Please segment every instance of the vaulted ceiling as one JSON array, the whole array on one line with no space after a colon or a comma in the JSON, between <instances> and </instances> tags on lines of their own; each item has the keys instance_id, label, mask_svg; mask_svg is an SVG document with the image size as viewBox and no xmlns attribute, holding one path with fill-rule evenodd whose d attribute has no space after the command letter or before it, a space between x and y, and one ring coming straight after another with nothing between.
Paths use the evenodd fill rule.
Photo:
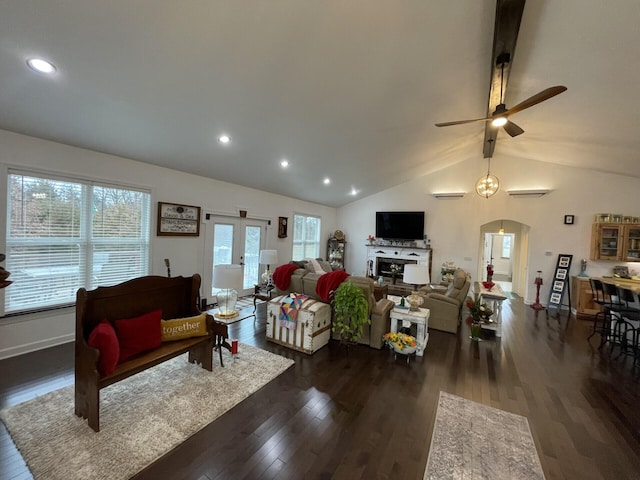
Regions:
<instances>
[{"instance_id":1,"label":"vaulted ceiling","mask_svg":"<svg viewBox=\"0 0 640 480\"><path fill-rule=\"evenodd\" d=\"M248 1L204 0L108 0L0 0L0 128L142 161L336 207L469 158L483 162L484 122L436 129L435 122L486 116L491 78L496 0L302 2L298 0ZM526 0L505 100L508 107L552 85L567 85L568 91L513 118L526 132L513 139L500 130L493 157L504 156L515 162L524 158L640 177L640 95L640 1L624 0L613 3L600 0ZM26 58L39 56L50 60L58 69L51 78L28 70ZM230 135L233 141L224 147L216 139L222 132ZM278 164L284 157L291 163L285 172Z\"/></svg>"}]
</instances>

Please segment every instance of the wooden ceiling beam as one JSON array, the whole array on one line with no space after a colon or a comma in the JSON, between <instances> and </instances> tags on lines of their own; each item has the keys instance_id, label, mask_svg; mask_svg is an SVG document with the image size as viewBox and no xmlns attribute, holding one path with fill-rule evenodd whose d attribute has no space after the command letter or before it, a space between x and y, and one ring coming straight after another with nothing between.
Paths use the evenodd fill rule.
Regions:
<instances>
[{"instance_id":1,"label":"wooden ceiling beam","mask_svg":"<svg viewBox=\"0 0 640 480\"><path fill-rule=\"evenodd\" d=\"M520 26L526 0L497 0L494 30L494 37L492 55L490 89L488 103L487 116L490 116L501 102L501 88L503 99L506 95L506 90L513 60ZM493 156L499 127L492 126L490 122L486 122L483 149L484 158L489 158Z\"/></svg>"}]
</instances>

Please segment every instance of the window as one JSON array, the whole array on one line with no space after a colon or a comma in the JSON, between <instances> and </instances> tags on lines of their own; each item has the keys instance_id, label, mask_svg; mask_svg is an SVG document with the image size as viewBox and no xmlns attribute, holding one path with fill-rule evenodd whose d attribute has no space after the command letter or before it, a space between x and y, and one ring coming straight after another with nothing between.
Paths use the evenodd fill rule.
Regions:
<instances>
[{"instance_id":1,"label":"window","mask_svg":"<svg viewBox=\"0 0 640 480\"><path fill-rule=\"evenodd\" d=\"M90 289L114 284L148 274L149 244L150 193L85 182L42 177L10 172L8 179L6 252L6 269L10 271L13 284L5 290L4 314L75 303L76 289L83 287Z\"/></svg>"},{"instance_id":2,"label":"window","mask_svg":"<svg viewBox=\"0 0 640 480\"><path fill-rule=\"evenodd\" d=\"M321 220L317 217L294 214L293 237L293 245L292 260L301 260L305 258L315 258L319 257L320 247L320 232Z\"/></svg>"},{"instance_id":3,"label":"window","mask_svg":"<svg viewBox=\"0 0 640 480\"><path fill-rule=\"evenodd\" d=\"M513 237L510 235L503 235L502 238L502 253L501 257L504 258L510 258L511 256L512 241Z\"/></svg>"}]
</instances>

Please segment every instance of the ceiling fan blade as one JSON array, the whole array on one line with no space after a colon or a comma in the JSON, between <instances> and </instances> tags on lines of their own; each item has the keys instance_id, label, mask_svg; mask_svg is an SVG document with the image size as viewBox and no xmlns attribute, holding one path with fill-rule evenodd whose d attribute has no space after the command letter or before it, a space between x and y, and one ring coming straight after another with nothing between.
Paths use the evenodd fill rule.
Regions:
<instances>
[{"instance_id":1,"label":"ceiling fan blade","mask_svg":"<svg viewBox=\"0 0 640 480\"><path fill-rule=\"evenodd\" d=\"M503 127L506 132L512 137L514 137L524 133L524 130L520 127L514 123L510 121L507 121L507 122Z\"/></svg>"},{"instance_id":2,"label":"ceiling fan blade","mask_svg":"<svg viewBox=\"0 0 640 480\"><path fill-rule=\"evenodd\" d=\"M440 123L436 123L435 126L439 127L443 127L447 126L464 124L469 123L480 121L488 121L492 119L492 117L488 117L486 118L482 118L466 120L448 122Z\"/></svg>"},{"instance_id":3,"label":"ceiling fan blade","mask_svg":"<svg viewBox=\"0 0 640 480\"><path fill-rule=\"evenodd\" d=\"M563 86L553 86L555 87L550 87L538 93L516 105L508 110L507 115L511 115L549 99L567 90L567 87Z\"/></svg>"}]
</instances>

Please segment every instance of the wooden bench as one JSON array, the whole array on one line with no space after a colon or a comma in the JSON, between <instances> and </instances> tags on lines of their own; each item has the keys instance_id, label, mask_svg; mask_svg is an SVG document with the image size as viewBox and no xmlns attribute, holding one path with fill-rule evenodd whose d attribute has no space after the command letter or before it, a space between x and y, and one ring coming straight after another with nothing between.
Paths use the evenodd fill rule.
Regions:
<instances>
[{"instance_id":1,"label":"wooden bench","mask_svg":"<svg viewBox=\"0 0 640 480\"><path fill-rule=\"evenodd\" d=\"M82 288L77 291L76 314L75 369L75 414L88 420L89 425L94 431L99 432L99 398L101 389L175 357L188 352L188 362L199 363L205 370L212 371L214 345L218 347L222 363L222 352L220 346L227 346L224 340L227 336L226 325L215 322L212 316L207 315L207 331L209 335L162 343L159 348L138 354L117 365L114 372L102 377L96 368L100 351L87 344L90 333L97 324L105 319L111 321L132 318L160 308L164 319L182 318L199 315L198 301L201 278L197 273L191 277L173 277L148 276L128 281L112 287L100 287L91 291Z\"/></svg>"}]
</instances>

